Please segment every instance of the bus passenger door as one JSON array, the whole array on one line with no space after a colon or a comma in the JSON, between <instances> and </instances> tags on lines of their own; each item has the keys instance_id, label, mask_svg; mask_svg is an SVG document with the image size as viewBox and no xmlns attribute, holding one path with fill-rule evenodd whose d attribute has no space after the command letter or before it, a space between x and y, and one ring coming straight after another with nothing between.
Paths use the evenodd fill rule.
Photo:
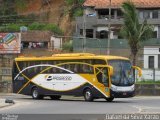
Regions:
<instances>
[{"instance_id":1,"label":"bus passenger door","mask_svg":"<svg viewBox=\"0 0 160 120\"><path fill-rule=\"evenodd\" d=\"M104 65L96 65L95 68L95 73L97 80L97 87L107 96L109 96L109 86L110 82L109 84L110 79L109 74L109 68Z\"/></svg>"}]
</instances>

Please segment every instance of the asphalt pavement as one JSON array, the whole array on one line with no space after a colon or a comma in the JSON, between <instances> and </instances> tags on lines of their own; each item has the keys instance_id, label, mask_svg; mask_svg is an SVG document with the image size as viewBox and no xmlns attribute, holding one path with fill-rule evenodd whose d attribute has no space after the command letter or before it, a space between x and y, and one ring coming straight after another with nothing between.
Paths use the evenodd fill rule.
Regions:
<instances>
[{"instance_id":1,"label":"asphalt pavement","mask_svg":"<svg viewBox=\"0 0 160 120\"><path fill-rule=\"evenodd\" d=\"M52 100L48 97L42 100L33 100L31 96L18 95L14 94L9 94L11 95L5 94L7 95L0 95L1 96L0 100L1 102L0 106L4 106L4 101L6 98L9 99L13 99L15 102L15 104L8 104L12 106L0 108L0 114L3 113L10 113L29 114L107 114L105 113L110 114L112 113L117 114L124 114L129 113L127 114L134 113L156 113L160 114L160 96L141 96L130 98L124 98L122 99L118 98L116 99L112 102L107 102L103 99L98 99L93 102L85 102L83 97L80 97L64 96L60 99L62 100Z\"/></svg>"},{"instance_id":2,"label":"asphalt pavement","mask_svg":"<svg viewBox=\"0 0 160 120\"><path fill-rule=\"evenodd\" d=\"M61 96L63 97L59 100L52 100L48 97L47 97L42 100L33 100L31 96L28 96L16 94L0 94L0 120L34 120L53 120L51 119L58 120L108 120L115 119L122 120L126 119L131 120L137 120L141 119L148 120L159 120L160 118L160 96L139 96L137 97L120 99L120 98L116 99L112 102L108 102L107 103L105 99L98 99L92 102L85 102L83 97ZM10 100L14 100L15 104L4 103L6 99Z\"/></svg>"}]
</instances>

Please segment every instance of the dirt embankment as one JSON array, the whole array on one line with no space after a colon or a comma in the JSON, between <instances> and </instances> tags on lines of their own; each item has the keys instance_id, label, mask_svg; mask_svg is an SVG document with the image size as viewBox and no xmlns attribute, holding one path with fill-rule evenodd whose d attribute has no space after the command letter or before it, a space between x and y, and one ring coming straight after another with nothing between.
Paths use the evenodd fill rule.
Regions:
<instances>
[{"instance_id":1,"label":"dirt embankment","mask_svg":"<svg viewBox=\"0 0 160 120\"><path fill-rule=\"evenodd\" d=\"M45 22L57 24L63 31L65 36L71 35L72 31L73 33L74 26L74 22L70 19L69 15L65 12L66 8L65 0L28 0L27 4L25 9L21 10L17 10L19 14L25 14L23 15L34 14L40 16L40 18L39 16L40 21Z\"/></svg>"}]
</instances>

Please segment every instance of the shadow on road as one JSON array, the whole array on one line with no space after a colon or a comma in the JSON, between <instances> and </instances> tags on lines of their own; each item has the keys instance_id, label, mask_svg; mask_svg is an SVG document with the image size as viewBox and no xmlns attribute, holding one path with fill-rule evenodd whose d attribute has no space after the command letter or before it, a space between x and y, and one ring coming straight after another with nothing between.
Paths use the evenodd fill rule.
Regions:
<instances>
[{"instance_id":1,"label":"shadow on road","mask_svg":"<svg viewBox=\"0 0 160 120\"><path fill-rule=\"evenodd\" d=\"M83 99L75 99L77 98L67 99L68 98L64 99L66 98L62 98L59 100L53 100L48 97L46 97L43 99L36 100L31 98L32 97L25 97L27 98L24 97L22 98L16 98L19 100L36 101L51 101L55 102L53 101L58 102L65 102L63 101L68 102L77 102L92 103L107 103L111 104L122 103L126 104L124 103L136 103L136 101L134 101L131 99L132 100L115 99L114 101L110 102L108 102L104 99L95 99L94 101L90 102L88 102Z\"/></svg>"}]
</instances>

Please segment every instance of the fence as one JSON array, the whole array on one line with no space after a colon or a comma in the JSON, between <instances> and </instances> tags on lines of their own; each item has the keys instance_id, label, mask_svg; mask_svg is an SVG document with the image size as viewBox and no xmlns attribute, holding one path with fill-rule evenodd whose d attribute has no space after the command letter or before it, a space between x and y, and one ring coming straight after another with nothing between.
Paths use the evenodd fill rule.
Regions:
<instances>
[{"instance_id":1,"label":"fence","mask_svg":"<svg viewBox=\"0 0 160 120\"><path fill-rule=\"evenodd\" d=\"M160 81L160 69L143 69L142 72L142 76L140 80L149 81L147 80L152 81Z\"/></svg>"},{"instance_id":2,"label":"fence","mask_svg":"<svg viewBox=\"0 0 160 120\"><path fill-rule=\"evenodd\" d=\"M105 51L108 45L108 39L103 39L85 38L87 39L83 38L74 38L73 41L73 47L74 51L85 51L83 50L88 51L93 49L97 50L96 49L100 51L98 52L103 54L103 51ZM111 39L110 42L110 49L113 50L125 49L128 50L129 48L129 46L127 40L123 39ZM141 42L142 47L146 45L151 45L149 46L156 45L160 45L160 39L154 38L156 39L151 39L146 41L142 43Z\"/></svg>"},{"instance_id":3,"label":"fence","mask_svg":"<svg viewBox=\"0 0 160 120\"><path fill-rule=\"evenodd\" d=\"M74 52L75 51L83 51L83 49L89 50L90 49L98 49L101 53L101 51L106 50L106 49L108 45L108 39L92 39L94 38L90 39L89 38L85 39L75 38L73 41ZM129 47L127 41L124 39L112 39L110 42L110 49L129 49Z\"/></svg>"}]
</instances>

